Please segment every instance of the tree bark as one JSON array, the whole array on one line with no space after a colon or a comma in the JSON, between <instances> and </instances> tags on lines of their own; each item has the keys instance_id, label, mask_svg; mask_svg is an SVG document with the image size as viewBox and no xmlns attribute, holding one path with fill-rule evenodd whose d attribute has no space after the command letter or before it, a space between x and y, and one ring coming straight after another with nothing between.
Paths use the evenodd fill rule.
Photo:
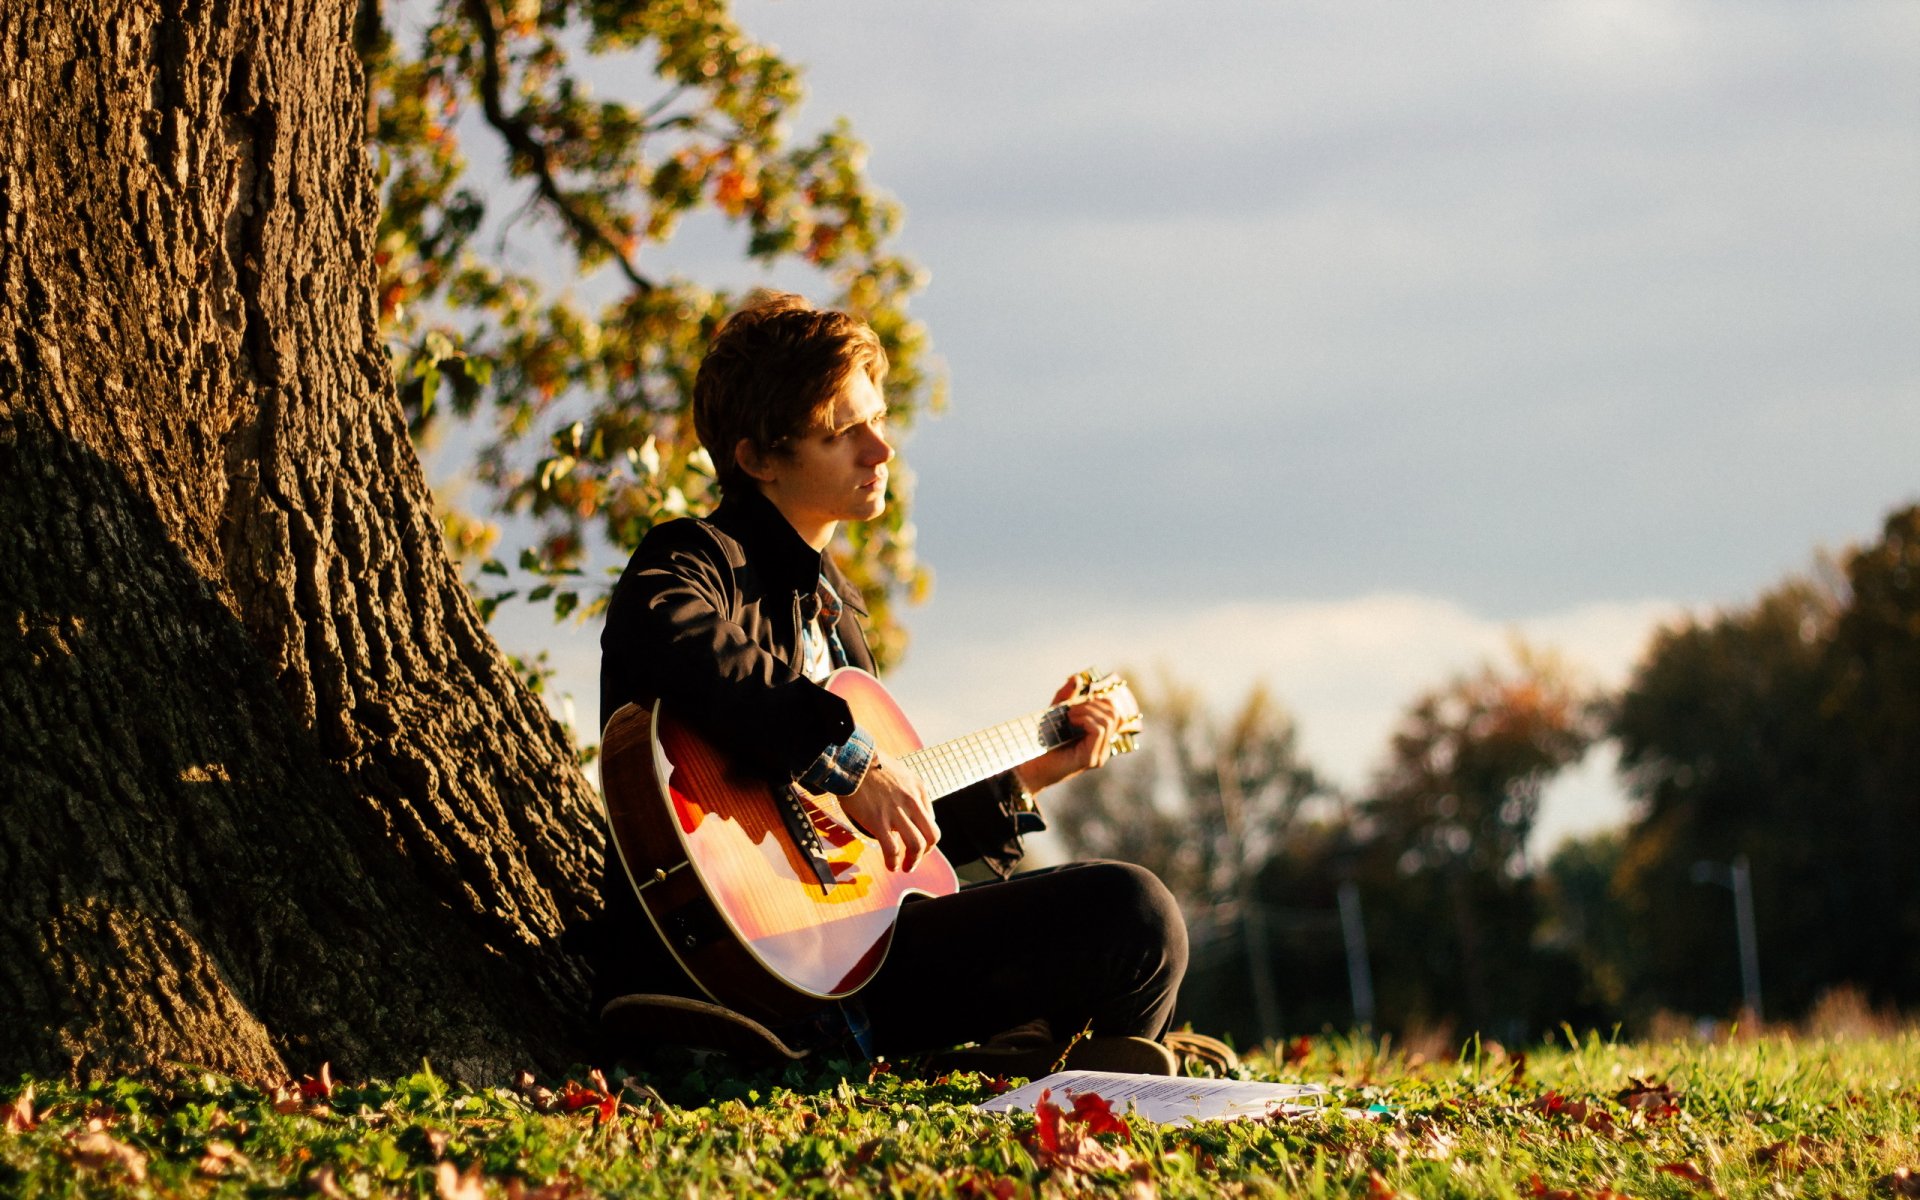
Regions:
<instances>
[{"instance_id":1,"label":"tree bark","mask_svg":"<svg viewBox=\"0 0 1920 1200\"><path fill-rule=\"evenodd\" d=\"M595 804L563 732L503 661L446 557L397 401L373 306L375 204L350 0L8 0L0 14L0 596L0 1078L30 1072L92 1077L182 1061L261 1079L333 1065L338 1075L434 1068L477 1080L580 1058L585 980L558 943L563 926L597 907L589 849L600 842Z\"/></svg>"}]
</instances>

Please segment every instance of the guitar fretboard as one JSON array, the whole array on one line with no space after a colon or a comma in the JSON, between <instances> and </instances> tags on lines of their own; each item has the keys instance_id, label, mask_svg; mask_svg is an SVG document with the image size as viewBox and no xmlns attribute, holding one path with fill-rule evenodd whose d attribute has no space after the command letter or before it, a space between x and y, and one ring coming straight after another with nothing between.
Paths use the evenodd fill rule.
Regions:
<instances>
[{"instance_id":1,"label":"guitar fretboard","mask_svg":"<svg viewBox=\"0 0 1920 1200\"><path fill-rule=\"evenodd\" d=\"M1025 762L1075 739L1076 735L1068 717L1069 705L1060 705L903 755L903 761L915 771L926 787L929 800L939 798Z\"/></svg>"}]
</instances>

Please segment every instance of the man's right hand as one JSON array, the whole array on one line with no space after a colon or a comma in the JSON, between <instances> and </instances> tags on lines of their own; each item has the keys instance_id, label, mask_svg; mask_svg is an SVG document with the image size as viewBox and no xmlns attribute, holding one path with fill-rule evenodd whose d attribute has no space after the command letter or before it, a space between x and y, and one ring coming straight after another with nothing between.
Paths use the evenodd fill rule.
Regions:
<instances>
[{"instance_id":1,"label":"man's right hand","mask_svg":"<svg viewBox=\"0 0 1920 1200\"><path fill-rule=\"evenodd\" d=\"M888 870L911 870L941 836L921 780L910 767L877 748L858 789L841 800L842 807L858 826L878 843Z\"/></svg>"}]
</instances>

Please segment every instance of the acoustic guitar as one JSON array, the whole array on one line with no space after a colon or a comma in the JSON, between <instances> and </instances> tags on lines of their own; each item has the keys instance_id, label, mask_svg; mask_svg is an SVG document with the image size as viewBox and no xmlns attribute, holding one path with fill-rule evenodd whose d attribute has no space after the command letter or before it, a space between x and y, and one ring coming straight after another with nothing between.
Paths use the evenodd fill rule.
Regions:
<instances>
[{"instance_id":1,"label":"acoustic guitar","mask_svg":"<svg viewBox=\"0 0 1920 1200\"><path fill-rule=\"evenodd\" d=\"M797 1018L855 992L875 975L886 956L899 906L911 895L949 895L959 888L953 867L934 847L909 871L887 870L878 844L855 828L836 799L738 771L713 745L661 705L650 711L629 703L614 714L603 733L602 778L612 843L650 921L685 971L716 1002L766 1022ZM1141 726L1140 710L1124 680L1081 673L1075 695L1060 705L925 748L900 708L875 677L847 667L830 675L824 686L847 701L856 722L880 748L913 768L932 801L1078 739L1070 718L1073 706L1096 694L1113 698L1123 718L1113 751L1131 750Z\"/></svg>"}]
</instances>

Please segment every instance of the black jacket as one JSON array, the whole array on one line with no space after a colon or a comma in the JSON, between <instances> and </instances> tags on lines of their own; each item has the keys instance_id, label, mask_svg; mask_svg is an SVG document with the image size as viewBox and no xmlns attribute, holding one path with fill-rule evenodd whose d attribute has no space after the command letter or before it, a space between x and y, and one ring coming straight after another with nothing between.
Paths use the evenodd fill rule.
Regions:
<instances>
[{"instance_id":1,"label":"black jacket","mask_svg":"<svg viewBox=\"0 0 1920 1200\"><path fill-rule=\"evenodd\" d=\"M857 591L827 556L809 546L770 502L756 491L729 497L708 519L678 519L653 528L634 554L613 592L602 637L601 708L603 722L626 703L666 704L734 760L774 781L794 779L829 745L845 740L854 727L847 703L801 674L800 628L813 617L818 578L825 573L844 603L837 631L851 665L871 672L874 666L859 621L866 613ZM699 994L658 942L616 858L609 854L603 878L606 912L583 942L596 970L596 1003L633 991ZM935 801L942 853L957 864L980 860L1003 878L1021 857L1019 834L1032 817L1016 813L1016 790L1007 773Z\"/></svg>"}]
</instances>

